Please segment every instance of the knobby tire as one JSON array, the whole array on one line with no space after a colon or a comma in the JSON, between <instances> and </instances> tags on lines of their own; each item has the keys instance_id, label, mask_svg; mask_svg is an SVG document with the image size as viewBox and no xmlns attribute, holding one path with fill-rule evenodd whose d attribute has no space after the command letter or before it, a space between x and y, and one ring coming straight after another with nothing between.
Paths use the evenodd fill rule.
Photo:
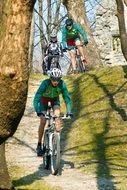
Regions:
<instances>
[{"instance_id":1,"label":"knobby tire","mask_svg":"<svg viewBox=\"0 0 127 190\"><path fill-rule=\"evenodd\" d=\"M57 59L57 60L53 57L51 61L50 69L51 68L57 68L61 70L61 67L59 63L59 59Z\"/></svg>"},{"instance_id":2,"label":"knobby tire","mask_svg":"<svg viewBox=\"0 0 127 190\"><path fill-rule=\"evenodd\" d=\"M60 133L57 133L56 131L52 137L52 148L51 163L51 170L53 175L57 175L58 172L60 167Z\"/></svg>"},{"instance_id":3,"label":"knobby tire","mask_svg":"<svg viewBox=\"0 0 127 190\"><path fill-rule=\"evenodd\" d=\"M44 169L49 169L50 165L51 157L52 156L48 155L48 149L49 143L48 145L49 142L47 133L45 131L44 136L43 147L44 151L43 160Z\"/></svg>"},{"instance_id":4,"label":"knobby tire","mask_svg":"<svg viewBox=\"0 0 127 190\"><path fill-rule=\"evenodd\" d=\"M85 70L85 69L80 57L77 57L76 61L77 67L77 71L80 72L84 72Z\"/></svg>"}]
</instances>

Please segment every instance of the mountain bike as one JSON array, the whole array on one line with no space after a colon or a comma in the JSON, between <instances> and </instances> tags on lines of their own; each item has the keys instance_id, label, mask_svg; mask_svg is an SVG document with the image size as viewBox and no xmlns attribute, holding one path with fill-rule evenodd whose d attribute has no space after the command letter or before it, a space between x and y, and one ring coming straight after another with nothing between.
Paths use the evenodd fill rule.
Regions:
<instances>
[{"instance_id":1,"label":"mountain bike","mask_svg":"<svg viewBox=\"0 0 127 190\"><path fill-rule=\"evenodd\" d=\"M76 70L79 72L85 72L86 70L86 68L83 62L82 62L80 54L79 54L77 46L74 46L73 49L75 51L76 65ZM80 46L85 46L83 45L77 45ZM72 68L68 69L71 71ZM68 50L69 52L69 49Z\"/></svg>"},{"instance_id":2,"label":"mountain bike","mask_svg":"<svg viewBox=\"0 0 127 190\"><path fill-rule=\"evenodd\" d=\"M86 70L86 68L81 59L81 55L80 57L77 46L74 47L76 59L76 70L79 72L85 72ZM84 45L80 45L78 46L82 46Z\"/></svg>"},{"instance_id":3,"label":"mountain bike","mask_svg":"<svg viewBox=\"0 0 127 190\"><path fill-rule=\"evenodd\" d=\"M61 56L62 58L62 55L60 54L50 54L44 57L46 58L43 59L42 66L43 74L46 75L47 74L47 70L48 71L52 68L57 68L61 70L60 61L59 62Z\"/></svg>"},{"instance_id":4,"label":"mountain bike","mask_svg":"<svg viewBox=\"0 0 127 190\"><path fill-rule=\"evenodd\" d=\"M59 61L60 57L63 57L61 55L57 55L53 54L55 55L49 55L48 60L49 67L50 69L53 68L57 68L61 70L61 65L60 67Z\"/></svg>"},{"instance_id":5,"label":"mountain bike","mask_svg":"<svg viewBox=\"0 0 127 190\"><path fill-rule=\"evenodd\" d=\"M57 175L59 171L60 165L60 132L56 132L55 121L55 120L57 117L53 115L53 113L52 108L50 103L48 103L48 110L46 114L44 116L48 122L48 127L45 129L43 141L43 148L44 152L43 157L43 164L45 169L51 169L51 173L54 175ZM70 117L69 117L64 116L59 118L63 119L61 120L70 119Z\"/></svg>"}]
</instances>

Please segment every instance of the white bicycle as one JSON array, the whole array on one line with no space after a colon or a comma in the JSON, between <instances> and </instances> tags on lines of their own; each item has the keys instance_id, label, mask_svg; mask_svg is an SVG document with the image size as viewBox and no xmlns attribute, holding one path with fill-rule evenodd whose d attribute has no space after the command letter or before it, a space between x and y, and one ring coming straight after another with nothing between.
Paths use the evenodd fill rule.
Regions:
<instances>
[{"instance_id":1,"label":"white bicycle","mask_svg":"<svg viewBox=\"0 0 127 190\"><path fill-rule=\"evenodd\" d=\"M53 175L57 175L59 171L60 165L60 132L56 132L55 121L56 116L54 116L50 113L52 113L52 109L50 105L48 103L48 111L46 115L44 116L48 121L48 127L45 129L43 143L43 148L44 152L43 157L43 164L45 169L51 169L51 171ZM59 118L63 119L61 120L70 119L70 117L69 117L64 116Z\"/></svg>"}]
</instances>

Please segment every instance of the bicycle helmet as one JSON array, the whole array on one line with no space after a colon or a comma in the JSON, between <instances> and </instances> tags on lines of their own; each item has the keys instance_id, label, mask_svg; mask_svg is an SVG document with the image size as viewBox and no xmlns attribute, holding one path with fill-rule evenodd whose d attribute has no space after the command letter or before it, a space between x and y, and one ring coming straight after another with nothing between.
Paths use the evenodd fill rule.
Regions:
<instances>
[{"instance_id":1,"label":"bicycle helmet","mask_svg":"<svg viewBox=\"0 0 127 190\"><path fill-rule=\"evenodd\" d=\"M53 33L51 33L50 37L50 41L55 43L56 41L57 43L57 35L54 31Z\"/></svg>"},{"instance_id":2,"label":"bicycle helmet","mask_svg":"<svg viewBox=\"0 0 127 190\"><path fill-rule=\"evenodd\" d=\"M73 20L68 18L65 22L66 26L70 26L73 25Z\"/></svg>"},{"instance_id":3,"label":"bicycle helmet","mask_svg":"<svg viewBox=\"0 0 127 190\"><path fill-rule=\"evenodd\" d=\"M60 80L62 77L62 73L60 69L56 68L52 68L50 71L50 78L54 80Z\"/></svg>"}]
</instances>

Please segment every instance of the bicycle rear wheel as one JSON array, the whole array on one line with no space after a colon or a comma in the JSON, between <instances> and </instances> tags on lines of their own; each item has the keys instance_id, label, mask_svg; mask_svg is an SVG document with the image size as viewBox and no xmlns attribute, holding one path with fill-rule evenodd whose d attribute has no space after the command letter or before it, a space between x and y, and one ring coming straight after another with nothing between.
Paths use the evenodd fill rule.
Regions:
<instances>
[{"instance_id":1,"label":"bicycle rear wheel","mask_svg":"<svg viewBox=\"0 0 127 190\"><path fill-rule=\"evenodd\" d=\"M78 71L81 72L85 72L85 67L81 60L82 59L78 57L77 59L77 63Z\"/></svg>"},{"instance_id":2,"label":"bicycle rear wheel","mask_svg":"<svg viewBox=\"0 0 127 190\"><path fill-rule=\"evenodd\" d=\"M79 62L80 72L85 72L85 66L82 62L80 58Z\"/></svg>"},{"instance_id":3,"label":"bicycle rear wheel","mask_svg":"<svg viewBox=\"0 0 127 190\"><path fill-rule=\"evenodd\" d=\"M50 68L56 68L61 69L59 62L59 58L58 57L54 57L51 59L51 63Z\"/></svg>"},{"instance_id":4,"label":"bicycle rear wheel","mask_svg":"<svg viewBox=\"0 0 127 190\"><path fill-rule=\"evenodd\" d=\"M49 147L49 142L48 138L49 138L47 133L45 132L44 136L43 147L44 154L43 157L43 161L44 169L49 169L50 165L51 157L52 156L48 155Z\"/></svg>"},{"instance_id":5,"label":"bicycle rear wheel","mask_svg":"<svg viewBox=\"0 0 127 190\"><path fill-rule=\"evenodd\" d=\"M51 170L53 175L56 175L58 173L60 166L60 133L54 133L52 137L52 148L51 163Z\"/></svg>"}]
</instances>

